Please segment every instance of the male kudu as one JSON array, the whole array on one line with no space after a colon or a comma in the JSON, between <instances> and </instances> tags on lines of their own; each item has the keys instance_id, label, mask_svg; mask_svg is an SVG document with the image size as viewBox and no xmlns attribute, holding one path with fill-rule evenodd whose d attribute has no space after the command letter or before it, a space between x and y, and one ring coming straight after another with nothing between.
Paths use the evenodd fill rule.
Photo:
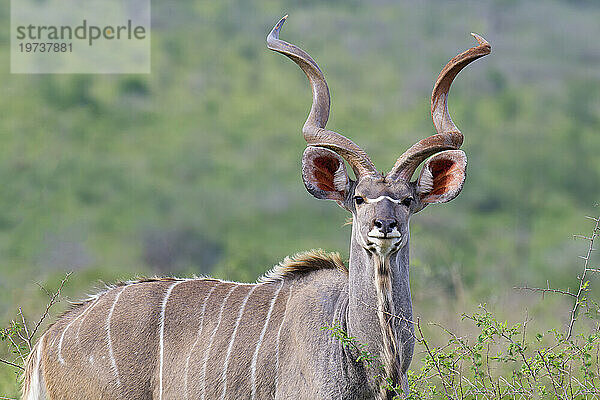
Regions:
<instances>
[{"instance_id":1,"label":"male kudu","mask_svg":"<svg viewBox=\"0 0 600 400\"><path fill-rule=\"evenodd\" d=\"M429 204L448 202L460 193L465 177L466 155L459 149L464 138L447 113L447 94L457 73L473 60L490 53L490 45L481 37L474 35L479 45L453 58L442 70L432 91L431 112L437 133L418 142L401 155L388 175L380 174L362 148L340 134L325 129L331 104L325 78L314 60L303 50L278 38L285 16L267 36L268 47L291 58L308 75L314 100L302 132L308 144L302 159L302 176L307 190L316 198L333 200L353 215L349 265L346 269L337 255L314 251L288 258L253 285L209 279L154 279L117 284L73 307L43 334L30 354L24 378L24 399L105 399L389 399L395 395L382 384L381 375L406 389L406 373L411 361L414 343L409 278L409 218ZM356 353L320 329L335 322L377 356L382 370L356 362ZM410 181L415 169L428 158L416 181ZM355 179L348 177L345 161L353 168Z\"/></svg>"}]
</instances>

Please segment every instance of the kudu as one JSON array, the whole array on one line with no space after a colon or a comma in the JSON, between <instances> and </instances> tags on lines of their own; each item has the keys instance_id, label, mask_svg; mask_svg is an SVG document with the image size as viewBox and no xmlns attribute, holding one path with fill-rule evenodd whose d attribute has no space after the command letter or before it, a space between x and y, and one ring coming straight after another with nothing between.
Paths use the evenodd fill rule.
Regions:
<instances>
[{"instance_id":1,"label":"kudu","mask_svg":"<svg viewBox=\"0 0 600 400\"><path fill-rule=\"evenodd\" d=\"M291 58L308 75L314 99L302 132L308 144L302 159L302 178L307 189L315 198L333 200L353 215L349 265L345 268L338 255L314 251L288 258L252 285L209 279L152 279L118 284L73 307L41 336L28 359L24 380L24 399L329 399L391 399L395 394L383 385L381 376L406 389L406 375L413 353L414 342L409 277L409 218L429 204L448 202L458 195L465 179L466 155L459 149L464 138L450 118L446 100L452 81L460 70L474 60L490 53L490 44L474 33L479 45L453 58L442 70L432 91L431 112L437 134L419 141L402 154L388 174L378 172L365 151L344 136L325 129L330 107L329 91L322 72L313 59L301 49L278 38L286 17L280 20L267 37L268 47ZM377 357L379 368L363 366L352 348L347 348L321 328L336 323ZM427 157L418 179L411 182L412 174ZM355 181L348 176L345 161L354 169Z\"/></svg>"}]
</instances>

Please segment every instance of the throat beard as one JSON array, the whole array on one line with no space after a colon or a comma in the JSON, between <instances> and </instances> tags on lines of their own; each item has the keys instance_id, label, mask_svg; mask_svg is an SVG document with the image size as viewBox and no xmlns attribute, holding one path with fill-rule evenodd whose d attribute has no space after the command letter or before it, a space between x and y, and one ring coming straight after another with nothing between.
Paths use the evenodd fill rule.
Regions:
<instances>
[{"instance_id":1,"label":"throat beard","mask_svg":"<svg viewBox=\"0 0 600 400\"><path fill-rule=\"evenodd\" d=\"M397 386L401 384L401 349L397 335L396 335L398 323L397 319L401 317L396 315L392 293L392 273L389 254L384 256L378 254L374 254L375 278L375 284L377 296L377 313L382 336L382 348L380 353L380 357L383 370L383 378L385 381L380 382L381 386L378 395L378 400L383 400L392 399L396 393L388 388L388 383Z\"/></svg>"}]
</instances>

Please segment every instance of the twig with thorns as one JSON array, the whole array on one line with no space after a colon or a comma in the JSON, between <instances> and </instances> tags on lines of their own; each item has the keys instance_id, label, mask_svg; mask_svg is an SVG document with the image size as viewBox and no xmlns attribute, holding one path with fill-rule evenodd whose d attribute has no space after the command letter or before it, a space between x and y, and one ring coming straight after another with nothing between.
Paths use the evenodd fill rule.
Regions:
<instances>
[{"instance_id":1,"label":"twig with thorns","mask_svg":"<svg viewBox=\"0 0 600 400\"><path fill-rule=\"evenodd\" d=\"M595 251L594 244L597 237L600 236L600 217L596 217L586 216L586 218L594 221L595 225L590 236L580 235L582 234L573 235L573 239L582 239L590 242L585 256L577 256L584 260L584 267L582 273L576 277L580 283L576 293L571 292L569 289L566 290L551 288L548 280L545 288L533 287L526 286L522 287L514 287L514 289L521 290L527 290L542 293L542 297L547 293L554 293L571 297L575 300L569 313L570 320L565 333L565 339L568 340L572 337L574 325L577 319L577 315L580 307L585 301L583 294L589 290L589 282L586 278L588 272L600 273L600 268L592 267L589 266L592 253Z\"/></svg>"},{"instance_id":2,"label":"twig with thorns","mask_svg":"<svg viewBox=\"0 0 600 400\"><path fill-rule=\"evenodd\" d=\"M57 291L51 294L46 290L44 289L49 296L50 300L47 304L44 312L36 324L34 328L31 333L30 338L33 338L43 321L47 317L49 313L50 308L59 301L59 297L61 293L64 286L70 277L73 271L68 272L62 280L60 285Z\"/></svg>"},{"instance_id":3,"label":"twig with thorns","mask_svg":"<svg viewBox=\"0 0 600 400\"><path fill-rule=\"evenodd\" d=\"M420 338L417 338L421 344L423 344L429 356L433 361L439 375L438 375L441 381L445 394L448 399L452 400L453 398L449 393L447 384L445 378L444 380L444 375L437 359L429 347L428 342L425 338L423 333L421 329L420 320L421 319L417 318L416 326L419 333Z\"/></svg>"},{"instance_id":4,"label":"twig with thorns","mask_svg":"<svg viewBox=\"0 0 600 400\"><path fill-rule=\"evenodd\" d=\"M575 298L577 297L577 295L567 290L563 290L559 289L551 288L548 279L547 282L547 288L530 287L527 285L519 287L513 287L513 289L520 290L527 290L535 292L541 292L543 297L546 293L556 293L568 296Z\"/></svg>"},{"instance_id":5,"label":"twig with thorns","mask_svg":"<svg viewBox=\"0 0 600 400\"><path fill-rule=\"evenodd\" d=\"M62 290L73 272L68 272L61 281L58 289L53 293L50 292L39 283L38 286L48 295L49 300L43 313L31 331L28 327L27 321L21 308L19 307L18 314L22 323L11 321L11 327L4 330L6 333L6 338L14 349L23 364L25 364L26 357L33 347L33 342L36 334L43 322L48 316L51 308L60 301ZM24 367L13 362L0 358L0 363L19 369L24 372ZM13 338L10 329L14 329L15 338ZM14 342L18 336L20 343ZM23 346L27 346L27 350L26 355ZM24 332L20 332L21 325ZM7 399L4 397L0 397L0 399Z\"/></svg>"},{"instance_id":6,"label":"twig with thorns","mask_svg":"<svg viewBox=\"0 0 600 400\"><path fill-rule=\"evenodd\" d=\"M575 302L570 313L571 317L567 332L566 339L570 339L572 335L573 327L577 318L577 313L582 301L582 294L588 290L589 281L586 281L586 273L590 271L589 264L592 253L594 250L594 242L600 233L600 217L596 218L590 217L585 217L594 221L595 221L595 225L590 237L584 237L589 243L588 251L585 257L581 257L584 261L584 267L583 272L579 277L579 288L577 293ZM578 238L582 235L577 235L573 238Z\"/></svg>"}]
</instances>

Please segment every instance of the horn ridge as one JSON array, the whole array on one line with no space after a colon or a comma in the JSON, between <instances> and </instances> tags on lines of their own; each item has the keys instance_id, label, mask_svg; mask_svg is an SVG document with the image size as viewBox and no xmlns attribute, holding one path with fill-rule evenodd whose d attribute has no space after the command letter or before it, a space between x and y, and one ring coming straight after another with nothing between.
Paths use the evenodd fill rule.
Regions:
<instances>
[{"instance_id":1,"label":"horn ridge","mask_svg":"<svg viewBox=\"0 0 600 400\"><path fill-rule=\"evenodd\" d=\"M412 146L399 157L394 166L387 176L391 179L397 179L410 180L414 172L423 161L432 155L441 151L459 149L463 142L463 136L452 120L448 112L447 99L452 82L459 72L470 63L490 53L492 47L484 38L477 34L471 33L479 45L459 54L450 60L441 71L434 85L431 100L431 116L437 134L433 135L421 140Z\"/></svg>"},{"instance_id":2,"label":"horn ridge","mask_svg":"<svg viewBox=\"0 0 600 400\"><path fill-rule=\"evenodd\" d=\"M318 65L310 55L295 45L279 39L281 29L288 16L286 15L275 25L267 37L267 47L286 56L296 63L306 75L310 83L313 96L313 102L308 116L302 130L308 145L328 148L340 154L351 166L357 177L368 174L379 174L365 151L349 139L338 133L325 129L326 124L328 120L330 108L330 93L324 76Z\"/></svg>"}]
</instances>

